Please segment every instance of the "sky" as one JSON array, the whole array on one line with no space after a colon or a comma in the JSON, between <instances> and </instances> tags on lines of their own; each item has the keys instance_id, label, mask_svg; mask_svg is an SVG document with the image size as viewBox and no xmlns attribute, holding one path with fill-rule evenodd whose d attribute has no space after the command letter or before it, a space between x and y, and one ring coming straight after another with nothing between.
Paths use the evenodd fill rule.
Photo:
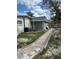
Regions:
<instances>
[{"instance_id":1,"label":"sky","mask_svg":"<svg viewBox=\"0 0 79 59\"><path fill-rule=\"evenodd\" d=\"M44 5L43 3L42 5L43 1L41 0L17 0L17 14L20 15L26 15L27 12L32 12L33 14L33 16L38 17L42 16L46 16L47 19L50 19L50 9L48 8L48 4Z\"/></svg>"}]
</instances>

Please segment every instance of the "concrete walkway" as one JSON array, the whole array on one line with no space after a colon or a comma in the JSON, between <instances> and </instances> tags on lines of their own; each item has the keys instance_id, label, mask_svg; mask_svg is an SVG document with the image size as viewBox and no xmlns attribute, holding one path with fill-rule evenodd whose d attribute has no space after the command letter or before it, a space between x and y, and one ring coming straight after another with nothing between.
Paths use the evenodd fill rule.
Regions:
<instances>
[{"instance_id":1,"label":"concrete walkway","mask_svg":"<svg viewBox=\"0 0 79 59\"><path fill-rule=\"evenodd\" d=\"M49 30L39 38L33 43L23 48L18 49L17 54L18 52L17 57L18 55L17 59L31 59L36 55L41 52L44 48L46 48L47 45L53 30L55 29L51 29Z\"/></svg>"}]
</instances>

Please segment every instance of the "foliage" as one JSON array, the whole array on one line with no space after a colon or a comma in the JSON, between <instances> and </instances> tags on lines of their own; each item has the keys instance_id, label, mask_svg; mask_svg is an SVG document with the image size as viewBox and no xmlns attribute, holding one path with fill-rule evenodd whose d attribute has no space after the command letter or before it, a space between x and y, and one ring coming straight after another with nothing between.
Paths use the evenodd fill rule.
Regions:
<instances>
[{"instance_id":1,"label":"foliage","mask_svg":"<svg viewBox=\"0 0 79 59\"><path fill-rule=\"evenodd\" d=\"M46 32L43 31L39 31L35 32L24 32L20 34L17 36L18 40L19 41L20 38L28 39L28 41L27 42L23 42L25 41L27 40L22 41L22 42L18 42L18 45L17 47L20 48L32 43L33 42L37 39L43 34Z\"/></svg>"},{"instance_id":2,"label":"foliage","mask_svg":"<svg viewBox=\"0 0 79 59\"><path fill-rule=\"evenodd\" d=\"M61 53L58 53L58 55L55 55L54 52L51 52L52 51L54 50L52 49L59 49L57 48L61 46L61 37L57 35L61 35L60 31L61 32L58 28L56 29L55 30L52 35L50 39L46 48L32 59L61 59ZM52 54L53 55L49 56L44 55L47 54L47 51L49 51L50 49L50 51ZM59 37L54 37L57 36ZM57 31L56 32L56 30L57 30Z\"/></svg>"},{"instance_id":3,"label":"foliage","mask_svg":"<svg viewBox=\"0 0 79 59\"><path fill-rule=\"evenodd\" d=\"M61 56L55 55L53 59L61 59Z\"/></svg>"},{"instance_id":4,"label":"foliage","mask_svg":"<svg viewBox=\"0 0 79 59\"><path fill-rule=\"evenodd\" d=\"M33 13L29 12L27 12L27 15L31 17L33 17Z\"/></svg>"},{"instance_id":5,"label":"foliage","mask_svg":"<svg viewBox=\"0 0 79 59\"><path fill-rule=\"evenodd\" d=\"M61 9L58 7L60 7L60 3L61 2L57 1L50 0L50 3L49 0L43 0L45 4L46 3L49 2L49 7L51 10L51 20L52 20L54 21L49 24L53 27L54 23L55 24L61 23ZM55 16L52 17L52 15L54 15L55 13ZM52 24L53 24L53 25L52 26Z\"/></svg>"}]
</instances>

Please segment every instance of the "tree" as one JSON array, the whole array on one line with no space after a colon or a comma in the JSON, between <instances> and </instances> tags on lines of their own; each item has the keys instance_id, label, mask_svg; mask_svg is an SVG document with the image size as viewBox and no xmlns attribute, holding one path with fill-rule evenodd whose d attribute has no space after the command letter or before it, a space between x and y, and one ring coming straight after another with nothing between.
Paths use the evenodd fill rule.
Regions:
<instances>
[{"instance_id":1,"label":"tree","mask_svg":"<svg viewBox=\"0 0 79 59\"><path fill-rule=\"evenodd\" d=\"M33 13L29 12L27 12L27 14L29 17L33 17Z\"/></svg>"},{"instance_id":2,"label":"tree","mask_svg":"<svg viewBox=\"0 0 79 59\"><path fill-rule=\"evenodd\" d=\"M55 18L53 18L55 23L61 23L61 10L59 9L60 5L58 1L51 1L50 3L50 7L54 7L53 8L52 12L55 11L56 16L53 17Z\"/></svg>"},{"instance_id":3,"label":"tree","mask_svg":"<svg viewBox=\"0 0 79 59\"><path fill-rule=\"evenodd\" d=\"M49 7L51 10L51 14L52 16L55 12L55 16L51 17L51 20L53 20L51 24L54 24L52 23L57 24L61 23L61 9L59 8L60 6L60 1L50 0L43 0L44 4L48 2L49 2Z\"/></svg>"}]
</instances>

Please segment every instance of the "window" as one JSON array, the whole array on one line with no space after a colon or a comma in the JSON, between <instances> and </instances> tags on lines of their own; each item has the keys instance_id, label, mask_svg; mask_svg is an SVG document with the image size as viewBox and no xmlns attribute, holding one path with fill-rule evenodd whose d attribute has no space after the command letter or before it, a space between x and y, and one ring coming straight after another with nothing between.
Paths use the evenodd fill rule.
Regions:
<instances>
[{"instance_id":1,"label":"window","mask_svg":"<svg viewBox=\"0 0 79 59\"><path fill-rule=\"evenodd\" d=\"M17 23L18 25L22 25L22 21L18 20Z\"/></svg>"}]
</instances>

